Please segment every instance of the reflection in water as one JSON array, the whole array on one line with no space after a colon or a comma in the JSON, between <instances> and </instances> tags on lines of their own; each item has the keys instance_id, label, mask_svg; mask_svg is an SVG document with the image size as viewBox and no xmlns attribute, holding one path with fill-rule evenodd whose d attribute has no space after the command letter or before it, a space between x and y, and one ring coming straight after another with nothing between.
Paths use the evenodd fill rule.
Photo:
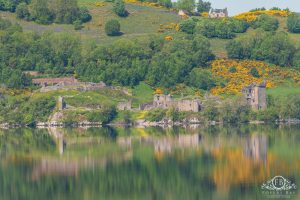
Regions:
<instances>
[{"instance_id":1,"label":"reflection in water","mask_svg":"<svg viewBox=\"0 0 300 200\"><path fill-rule=\"evenodd\" d=\"M244 144L245 151L244 149L244 151L247 157L251 158L254 162L258 162L262 161L265 165L267 161L267 152L268 146L267 139L266 135L251 135L246 138L246 144Z\"/></svg>"},{"instance_id":2,"label":"reflection in water","mask_svg":"<svg viewBox=\"0 0 300 200\"><path fill-rule=\"evenodd\" d=\"M159 128L137 129L121 129L101 128L84 130L80 129L59 129L53 128L46 130L25 129L6 132L0 132L0 151L1 155L0 170L0 199L263 199L260 189L260 184L278 174L285 176L291 180L300 181L300 142L299 127L276 128L253 126L247 126L239 128L225 127L194 128L190 129L185 128L163 129Z\"/></svg>"}]
</instances>

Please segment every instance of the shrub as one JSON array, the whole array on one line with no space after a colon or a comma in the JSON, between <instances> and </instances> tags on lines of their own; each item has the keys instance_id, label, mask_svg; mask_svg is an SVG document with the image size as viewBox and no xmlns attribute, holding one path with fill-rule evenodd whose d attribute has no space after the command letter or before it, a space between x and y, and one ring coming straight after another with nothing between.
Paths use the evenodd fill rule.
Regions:
<instances>
[{"instance_id":1,"label":"shrub","mask_svg":"<svg viewBox=\"0 0 300 200\"><path fill-rule=\"evenodd\" d=\"M73 23L75 31L76 30L81 30L83 28L82 23L82 21L80 20L75 20Z\"/></svg>"},{"instance_id":2,"label":"shrub","mask_svg":"<svg viewBox=\"0 0 300 200\"><path fill-rule=\"evenodd\" d=\"M181 31L189 34L193 34L194 33L195 25L196 27L196 22L192 19L188 19L183 21L180 23L180 29Z\"/></svg>"},{"instance_id":3,"label":"shrub","mask_svg":"<svg viewBox=\"0 0 300 200\"><path fill-rule=\"evenodd\" d=\"M171 8L173 5L171 0L158 0L158 3L163 6L167 8Z\"/></svg>"},{"instance_id":4,"label":"shrub","mask_svg":"<svg viewBox=\"0 0 300 200\"><path fill-rule=\"evenodd\" d=\"M88 8L84 7L81 7L79 11L79 18L83 24L84 23L85 23L91 20L92 18L92 17L89 12Z\"/></svg>"},{"instance_id":5,"label":"shrub","mask_svg":"<svg viewBox=\"0 0 300 200\"><path fill-rule=\"evenodd\" d=\"M125 17L128 16L128 12L125 7L125 4L123 0L115 0L113 8L113 10L117 15L121 17Z\"/></svg>"},{"instance_id":6,"label":"shrub","mask_svg":"<svg viewBox=\"0 0 300 200\"><path fill-rule=\"evenodd\" d=\"M289 32L294 33L300 33L300 17L298 16L299 15L293 14L289 16L288 15L287 23L287 27Z\"/></svg>"},{"instance_id":7,"label":"shrub","mask_svg":"<svg viewBox=\"0 0 300 200\"><path fill-rule=\"evenodd\" d=\"M246 32L249 27L249 23L244 20L232 19L231 19L229 23L231 23L228 25L230 25L233 32L236 33L242 33Z\"/></svg>"},{"instance_id":8,"label":"shrub","mask_svg":"<svg viewBox=\"0 0 300 200\"><path fill-rule=\"evenodd\" d=\"M207 1L208 2L201 0L199 0L197 4L197 10L199 13L208 12L210 11L211 7L211 3Z\"/></svg>"},{"instance_id":9,"label":"shrub","mask_svg":"<svg viewBox=\"0 0 300 200\"><path fill-rule=\"evenodd\" d=\"M257 21L254 22L253 27L256 28L261 28L266 31L276 31L278 29L279 25L279 21L274 17L269 16L265 14L260 16L259 16L257 20Z\"/></svg>"},{"instance_id":10,"label":"shrub","mask_svg":"<svg viewBox=\"0 0 300 200\"><path fill-rule=\"evenodd\" d=\"M16 9L16 12L17 18L29 20L30 18L30 13L28 9L28 7L26 3L22 3L18 5Z\"/></svg>"},{"instance_id":11,"label":"shrub","mask_svg":"<svg viewBox=\"0 0 300 200\"><path fill-rule=\"evenodd\" d=\"M215 80L213 79L212 74L209 70L205 70L197 68L194 68L191 72L189 76L188 83L189 85L200 89L207 90L208 90L216 86Z\"/></svg>"},{"instance_id":12,"label":"shrub","mask_svg":"<svg viewBox=\"0 0 300 200\"><path fill-rule=\"evenodd\" d=\"M233 40L229 42L228 42L226 46L226 50L229 58L234 59L241 59L245 58L245 56L244 49L242 45L244 45L239 41Z\"/></svg>"},{"instance_id":13,"label":"shrub","mask_svg":"<svg viewBox=\"0 0 300 200\"><path fill-rule=\"evenodd\" d=\"M230 67L229 72L232 73L236 73L237 71L236 67L232 66L234 67Z\"/></svg>"},{"instance_id":14,"label":"shrub","mask_svg":"<svg viewBox=\"0 0 300 200\"><path fill-rule=\"evenodd\" d=\"M108 36L116 36L120 34L120 22L119 24L118 20L112 19L113 20L109 20L105 25L105 31Z\"/></svg>"},{"instance_id":15,"label":"shrub","mask_svg":"<svg viewBox=\"0 0 300 200\"><path fill-rule=\"evenodd\" d=\"M156 121L155 122L161 121L164 118L166 117L166 110L156 109L152 110L150 110L150 111L146 113L145 118L147 120L152 122Z\"/></svg>"},{"instance_id":16,"label":"shrub","mask_svg":"<svg viewBox=\"0 0 300 200\"><path fill-rule=\"evenodd\" d=\"M215 20L209 19L201 19L197 24L195 32L198 33L199 33L206 37L211 38L216 37L224 39L231 39L235 37L232 24L231 26L230 24L231 22L226 21L218 19L213 19Z\"/></svg>"},{"instance_id":17,"label":"shrub","mask_svg":"<svg viewBox=\"0 0 300 200\"><path fill-rule=\"evenodd\" d=\"M251 67L250 74L254 77L259 78L260 76L258 71L254 66L252 69Z\"/></svg>"},{"instance_id":18,"label":"shrub","mask_svg":"<svg viewBox=\"0 0 300 200\"><path fill-rule=\"evenodd\" d=\"M300 69L300 49L298 49L294 56L293 61L293 66L296 67Z\"/></svg>"}]
</instances>

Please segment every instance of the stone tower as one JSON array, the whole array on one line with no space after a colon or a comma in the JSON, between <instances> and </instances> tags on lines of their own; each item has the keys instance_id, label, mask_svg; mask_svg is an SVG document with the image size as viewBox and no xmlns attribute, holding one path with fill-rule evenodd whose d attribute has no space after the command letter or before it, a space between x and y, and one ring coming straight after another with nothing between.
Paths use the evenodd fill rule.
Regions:
<instances>
[{"instance_id":1,"label":"stone tower","mask_svg":"<svg viewBox=\"0 0 300 200\"><path fill-rule=\"evenodd\" d=\"M260 84L253 83L248 86L244 87L242 91L245 99L248 105L249 105L253 108L251 109L260 110L264 110L267 108L266 95L266 83L264 82Z\"/></svg>"},{"instance_id":2,"label":"stone tower","mask_svg":"<svg viewBox=\"0 0 300 200\"><path fill-rule=\"evenodd\" d=\"M172 104L172 99L170 95L159 94L155 94L157 95L154 95L154 98L153 103L154 107L159 108L166 109L170 107L170 104Z\"/></svg>"},{"instance_id":3,"label":"stone tower","mask_svg":"<svg viewBox=\"0 0 300 200\"><path fill-rule=\"evenodd\" d=\"M64 100L64 97L60 96L59 95L57 105L59 110L64 110L66 108L66 104Z\"/></svg>"}]
</instances>

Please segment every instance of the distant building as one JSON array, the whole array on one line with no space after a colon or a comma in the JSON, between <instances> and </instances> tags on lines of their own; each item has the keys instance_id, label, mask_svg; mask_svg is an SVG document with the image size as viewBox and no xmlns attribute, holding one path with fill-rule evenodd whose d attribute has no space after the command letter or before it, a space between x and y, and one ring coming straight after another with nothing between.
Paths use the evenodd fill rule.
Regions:
<instances>
[{"instance_id":1,"label":"distant building","mask_svg":"<svg viewBox=\"0 0 300 200\"><path fill-rule=\"evenodd\" d=\"M140 106L140 109L143 110L149 110L157 108L166 109L173 108L179 111L184 111L199 112L201 109L201 104L200 100L196 99L191 100L187 99L175 100L169 95L160 94L156 94L155 96L154 94L154 98L152 103L147 103Z\"/></svg>"},{"instance_id":2,"label":"distant building","mask_svg":"<svg viewBox=\"0 0 300 200\"><path fill-rule=\"evenodd\" d=\"M59 78L42 78L32 79L32 83L35 85L45 86L52 85L61 84L65 85L69 85L79 82L73 77L63 77Z\"/></svg>"},{"instance_id":3,"label":"distant building","mask_svg":"<svg viewBox=\"0 0 300 200\"><path fill-rule=\"evenodd\" d=\"M253 83L248 86L244 87L242 91L244 98L248 105L249 105L253 108L252 109L258 110L262 110L266 109L267 105L266 98L266 83L264 82L260 84Z\"/></svg>"},{"instance_id":4,"label":"distant building","mask_svg":"<svg viewBox=\"0 0 300 200\"><path fill-rule=\"evenodd\" d=\"M211 9L209 13L209 17L212 18L221 18L228 17L228 12L227 8L223 9Z\"/></svg>"},{"instance_id":5,"label":"distant building","mask_svg":"<svg viewBox=\"0 0 300 200\"><path fill-rule=\"evenodd\" d=\"M188 14L187 12L183 10L179 10L178 15L183 18L185 18L189 15Z\"/></svg>"}]
</instances>

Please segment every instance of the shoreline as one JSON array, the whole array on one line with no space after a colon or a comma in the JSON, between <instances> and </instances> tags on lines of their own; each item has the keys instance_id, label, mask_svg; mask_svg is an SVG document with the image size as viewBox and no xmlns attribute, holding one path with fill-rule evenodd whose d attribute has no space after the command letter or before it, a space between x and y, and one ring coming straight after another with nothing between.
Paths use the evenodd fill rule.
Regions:
<instances>
[{"instance_id":1,"label":"shoreline","mask_svg":"<svg viewBox=\"0 0 300 200\"><path fill-rule=\"evenodd\" d=\"M105 124L103 124L100 122L90 122L86 121L82 122L75 122L71 124L66 124L62 122L38 122L35 126L15 124L4 123L0 124L0 129L5 129L28 128L56 128L100 128L105 126L114 127L128 127L132 128L136 127L140 128L153 127L177 127L198 126L202 125L207 126L212 126L228 124L233 124L237 125L241 124L258 125L274 124L283 125L300 125L300 119L289 119L287 120L277 120L272 122L260 121L256 120L243 123L228 123L213 121L195 121L191 122L187 121L179 122L174 122L170 120L165 120L156 122L152 122L144 120L139 120L132 123L117 122Z\"/></svg>"}]
</instances>

